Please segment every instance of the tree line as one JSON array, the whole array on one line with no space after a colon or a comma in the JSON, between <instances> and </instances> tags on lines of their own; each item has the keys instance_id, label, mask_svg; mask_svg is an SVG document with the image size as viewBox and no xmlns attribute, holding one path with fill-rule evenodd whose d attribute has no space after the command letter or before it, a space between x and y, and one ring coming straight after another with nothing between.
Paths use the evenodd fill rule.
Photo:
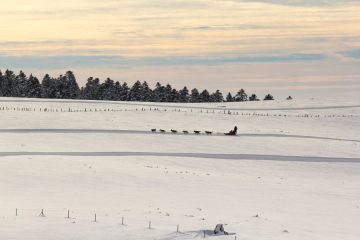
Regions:
<instances>
[{"instance_id":1,"label":"tree line","mask_svg":"<svg viewBox=\"0 0 360 240\"><path fill-rule=\"evenodd\" d=\"M225 101L229 102L240 101L259 101L258 97L254 94L248 96L244 89L239 90L234 96L230 93L224 98L219 89L212 93L206 90L199 91L196 87L190 91L186 86L179 90L173 88L170 84L162 85L158 82L152 90L146 81L143 82L137 81L130 87L126 82L121 83L108 78L102 82L97 78L89 77L84 87L79 87L73 72L67 71L64 75L54 78L46 74L40 83L38 78L32 75L28 76L21 70L17 76L12 70L6 70L3 74L0 70L0 96L7 97L49 98L62 99L76 99L99 100L122 101L162 102L221 102ZM274 100L273 95L269 94L265 96L264 100Z\"/></svg>"}]
</instances>

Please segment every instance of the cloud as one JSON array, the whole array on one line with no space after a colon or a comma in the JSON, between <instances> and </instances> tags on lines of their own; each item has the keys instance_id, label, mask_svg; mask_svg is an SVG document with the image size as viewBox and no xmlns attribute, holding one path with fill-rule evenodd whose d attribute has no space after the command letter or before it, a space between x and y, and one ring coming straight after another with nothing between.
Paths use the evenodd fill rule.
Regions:
<instances>
[{"instance_id":1,"label":"cloud","mask_svg":"<svg viewBox=\"0 0 360 240\"><path fill-rule=\"evenodd\" d=\"M355 59L359 59L360 61L360 49L355 49L351 50L343 52L342 53L344 56L349 57Z\"/></svg>"},{"instance_id":2,"label":"cloud","mask_svg":"<svg viewBox=\"0 0 360 240\"><path fill-rule=\"evenodd\" d=\"M253 56L223 57L198 57L190 56L168 57L151 57L129 58L118 56L49 56L44 57L34 56L25 56L21 57L17 56L0 56L0 65L9 68L40 68L51 69L66 68L85 67L108 66L128 68L128 67L145 66L176 66L209 65L220 65L238 63L274 62L297 62L318 61L326 59L326 56L321 54L311 54L295 53L288 55L260 56L257 55Z\"/></svg>"},{"instance_id":3,"label":"cloud","mask_svg":"<svg viewBox=\"0 0 360 240\"><path fill-rule=\"evenodd\" d=\"M93 0L51 1L45 0L13 0L2 3L0 10L0 22L4 22L0 36L0 68L30 69L52 73L60 69L81 69L84 76L91 72L103 72L110 76L122 76L126 74L129 79L143 78L156 80L160 78L178 81L201 82L207 86L212 76L216 76L212 83L219 87L229 88L237 85L240 80L262 74L262 79L273 82L277 79L291 80L294 76L303 78L307 73L312 82L315 72L327 79L341 67L353 66L337 75L339 80L347 73L360 75L359 68L352 65L357 63L360 58L359 42L360 10L360 0L151 0L105 0L101 1ZM332 66L325 65L330 61L334 61ZM163 70L172 68L165 75ZM228 66L236 66L228 71ZM140 71L146 68L146 74ZM184 72L177 71L184 68Z\"/></svg>"},{"instance_id":4,"label":"cloud","mask_svg":"<svg viewBox=\"0 0 360 240\"><path fill-rule=\"evenodd\" d=\"M352 4L358 4L360 3L356 0L228 0L231 1L240 3L243 2L254 2L272 4L282 5L291 6L303 6L312 7L310 6L324 7L337 5Z\"/></svg>"}]
</instances>

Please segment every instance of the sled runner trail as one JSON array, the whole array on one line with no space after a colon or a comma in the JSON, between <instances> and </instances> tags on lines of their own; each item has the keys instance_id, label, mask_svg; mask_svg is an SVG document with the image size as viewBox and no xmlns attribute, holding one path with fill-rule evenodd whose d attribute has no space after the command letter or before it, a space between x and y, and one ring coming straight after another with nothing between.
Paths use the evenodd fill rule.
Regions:
<instances>
[{"instance_id":1,"label":"sled runner trail","mask_svg":"<svg viewBox=\"0 0 360 240\"><path fill-rule=\"evenodd\" d=\"M184 153L162 152L0 152L0 157L15 156L90 156L100 156L104 157L123 156L145 156L168 157L174 157L197 158L222 159L237 160L258 160L281 161L288 161L311 162L329 162L356 163L360 163L360 158L340 158L326 157L304 156L292 156L272 155L250 154L227 154L205 153Z\"/></svg>"},{"instance_id":2,"label":"sled runner trail","mask_svg":"<svg viewBox=\"0 0 360 240\"><path fill-rule=\"evenodd\" d=\"M201 136L224 137L224 133L220 133L205 131L204 134L200 134L202 131L196 131L193 133L186 131L182 131L183 134L170 134L173 132L167 132L164 130L159 130L159 132L154 131L136 130L130 130L108 129L0 129L0 133L17 133L21 134L34 133L47 133L51 134L56 133L72 134L85 133L122 134L148 135L164 135L177 137L186 136ZM356 142L360 142L360 140L352 139L335 138L329 137L314 136L302 135L282 134L278 134L268 133L270 134L262 133L239 133L236 135L228 135L234 137L241 137L239 138L247 137L263 137L286 138L313 139L326 140L341 141Z\"/></svg>"}]
</instances>

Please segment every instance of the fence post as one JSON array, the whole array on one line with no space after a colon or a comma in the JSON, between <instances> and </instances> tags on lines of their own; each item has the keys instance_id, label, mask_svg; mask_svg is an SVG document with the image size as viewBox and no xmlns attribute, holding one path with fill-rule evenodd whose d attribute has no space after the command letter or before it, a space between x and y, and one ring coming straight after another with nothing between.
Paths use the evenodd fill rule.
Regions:
<instances>
[{"instance_id":1,"label":"fence post","mask_svg":"<svg viewBox=\"0 0 360 240\"><path fill-rule=\"evenodd\" d=\"M97 222L97 216L95 212L94 221L95 222Z\"/></svg>"},{"instance_id":2,"label":"fence post","mask_svg":"<svg viewBox=\"0 0 360 240\"><path fill-rule=\"evenodd\" d=\"M122 217L122 225L124 225L124 217Z\"/></svg>"},{"instance_id":3,"label":"fence post","mask_svg":"<svg viewBox=\"0 0 360 240\"><path fill-rule=\"evenodd\" d=\"M149 229L151 229L151 221L149 221Z\"/></svg>"},{"instance_id":4,"label":"fence post","mask_svg":"<svg viewBox=\"0 0 360 240\"><path fill-rule=\"evenodd\" d=\"M70 216L70 213L68 209L67 213L67 217L69 220Z\"/></svg>"},{"instance_id":5,"label":"fence post","mask_svg":"<svg viewBox=\"0 0 360 240\"><path fill-rule=\"evenodd\" d=\"M42 208L40 215L39 216L41 217L45 217L44 212L44 210Z\"/></svg>"},{"instance_id":6,"label":"fence post","mask_svg":"<svg viewBox=\"0 0 360 240\"><path fill-rule=\"evenodd\" d=\"M177 232L179 232L179 225L177 225Z\"/></svg>"},{"instance_id":7,"label":"fence post","mask_svg":"<svg viewBox=\"0 0 360 240\"><path fill-rule=\"evenodd\" d=\"M18 216L18 209L16 207L16 216Z\"/></svg>"}]
</instances>

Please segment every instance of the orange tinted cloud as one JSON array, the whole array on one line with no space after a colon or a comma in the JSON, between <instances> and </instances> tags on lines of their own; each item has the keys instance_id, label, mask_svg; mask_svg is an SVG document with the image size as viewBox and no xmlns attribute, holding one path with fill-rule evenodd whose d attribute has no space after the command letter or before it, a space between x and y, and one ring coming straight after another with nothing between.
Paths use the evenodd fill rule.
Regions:
<instances>
[{"instance_id":1,"label":"orange tinted cloud","mask_svg":"<svg viewBox=\"0 0 360 240\"><path fill-rule=\"evenodd\" d=\"M82 72L91 71L98 62L98 69L104 69L103 57L110 61L106 69L108 76L131 79L140 78L143 71L155 81L157 73L162 72L176 81L185 81L181 76L186 75L192 83L210 81L209 85L216 87L224 83L227 88L244 79L268 79L269 86L278 79L287 79L290 83L294 77L292 72L280 71L290 63L297 75L296 79L313 79L313 81L327 81L329 74L326 66L350 70L342 73L353 76L360 76L360 71L355 67L359 59L357 52L360 47L360 2L333 0L326 1L308 0L291 1L287 0L259 0L255 1L235 0L137 0L79 0L65 1L43 0L13 0L1 3L0 14L1 29L0 40L0 56L2 67L51 70L55 68L61 70L69 67L66 63L78 59L90 60L91 64L84 61L79 64L74 63L73 68ZM22 56L33 58L54 59L59 56L61 61L55 62L52 68L45 65L26 65L25 60L21 61ZM338 83L353 83L354 79L343 78L336 74ZM124 59L128 64L117 62L119 58ZM257 72L263 73L264 77L258 77ZM211 76L214 72L219 73L218 77ZM135 67L142 70L134 71ZM310 87L312 81L307 81ZM122 74L118 74L121 67Z\"/></svg>"}]
</instances>

